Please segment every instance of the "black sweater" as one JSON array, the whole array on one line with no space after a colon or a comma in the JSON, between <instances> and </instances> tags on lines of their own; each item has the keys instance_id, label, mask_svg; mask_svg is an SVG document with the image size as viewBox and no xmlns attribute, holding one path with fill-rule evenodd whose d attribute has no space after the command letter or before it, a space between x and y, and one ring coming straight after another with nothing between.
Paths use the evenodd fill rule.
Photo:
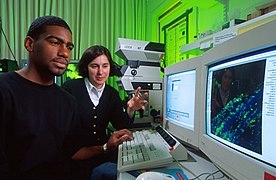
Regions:
<instances>
[{"instance_id":1,"label":"black sweater","mask_svg":"<svg viewBox=\"0 0 276 180\"><path fill-rule=\"evenodd\" d=\"M75 100L72 96L56 85L44 86L34 83L22 77L14 72L0 75L0 179L66 179L64 172L67 161L80 148L79 139L79 132L80 128L77 112L77 106Z\"/></svg>"},{"instance_id":2,"label":"black sweater","mask_svg":"<svg viewBox=\"0 0 276 180\"><path fill-rule=\"evenodd\" d=\"M77 99L79 112L82 125L82 142L84 146L93 145L102 145L107 142L108 138L106 134L106 129L110 121L115 129L120 129L133 127L132 126L134 118L129 118L128 114L125 111L122 102L118 93L114 88L106 84L102 95L97 106L94 105L90 98L85 85L84 79L69 80L61 86Z\"/></svg>"}]
</instances>

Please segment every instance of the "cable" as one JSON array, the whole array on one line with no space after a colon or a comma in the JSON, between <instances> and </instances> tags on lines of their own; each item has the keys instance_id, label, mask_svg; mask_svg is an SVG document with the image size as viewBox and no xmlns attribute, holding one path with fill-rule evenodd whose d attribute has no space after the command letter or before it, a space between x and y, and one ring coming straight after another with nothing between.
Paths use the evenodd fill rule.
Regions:
<instances>
[{"instance_id":1,"label":"cable","mask_svg":"<svg viewBox=\"0 0 276 180\"><path fill-rule=\"evenodd\" d=\"M179 161L174 158L175 162L177 162L178 165L182 168L186 170L194 176L194 178L188 180L194 180L198 179L200 180L200 177L204 175L208 175L205 178L205 180L214 180L221 179L225 177L225 175L222 171L218 169L218 170L212 173L202 173L198 175L196 175L189 169L182 165ZM223 175L219 177L215 177L215 173L216 174L220 172ZM214 165L216 164L211 163L216 167L218 167Z\"/></svg>"},{"instance_id":2,"label":"cable","mask_svg":"<svg viewBox=\"0 0 276 180\"><path fill-rule=\"evenodd\" d=\"M212 179L215 180L216 179L214 175L219 172L220 172L218 169L217 171L208 175L205 179L205 180L209 180L209 177L212 176Z\"/></svg>"},{"instance_id":3,"label":"cable","mask_svg":"<svg viewBox=\"0 0 276 180\"><path fill-rule=\"evenodd\" d=\"M211 174L213 173L202 173L200 174L194 178L188 180L192 180L201 179L199 177L203 176L204 175L209 175L206 177L212 176L213 176L213 178L214 180L214 176ZM206 180L206 178L204 179Z\"/></svg>"},{"instance_id":4,"label":"cable","mask_svg":"<svg viewBox=\"0 0 276 180\"><path fill-rule=\"evenodd\" d=\"M3 34L9 49L9 50L11 53L15 61L17 62L17 61L13 52L12 51L6 36L2 27L2 19L0 15L0 44L1 42L1 31L2 33Z\"/></svg>"},{"instance_id":5,"label":"cable","mask_svg":"<svg viewBox=\"0 0 276 180\"><path fill-rule=\"evenodd\" d=\"M186 170L190 173L195 177L197 176L189 169L184 166L177 160L173 157L173 158L177 163L180 167Z\"/></svg>"},{"instance_id":6,"label":"cable","mask_svg":"<svg viewBox=\"0 0 276 180\"><path fill-rule=\"evenodd\" d=\"M213 173L214 174L215 174L219 172L223 175L220 177L215 178L217 179L221 179L225 177L228 179L230 178L226 175L225 174L224 172L220 170L216 164L212 162L212 164L219 170Z\"/></svg>"}]
</instances>

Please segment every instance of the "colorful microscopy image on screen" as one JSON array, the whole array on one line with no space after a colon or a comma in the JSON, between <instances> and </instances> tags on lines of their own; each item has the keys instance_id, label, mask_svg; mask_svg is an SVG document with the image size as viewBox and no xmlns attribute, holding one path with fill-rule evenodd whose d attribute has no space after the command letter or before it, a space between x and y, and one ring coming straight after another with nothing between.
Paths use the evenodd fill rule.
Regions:
<instances>
[{"instance_id":1,"label":"colorful microscopy image on screen","mask_svg":"<svg viewBox=\"0 0 276 180\"><path fill-rule=\"evenodd\" d=\"M261 144L262 116L263 86L266 60L262 60L256 62L235 66L219 70L213 73L212 84L212 97L211 110L212 114L211 125L211 132L215 135L225 140L253 151L262 154Z\"/></svg>"}]
</instances>

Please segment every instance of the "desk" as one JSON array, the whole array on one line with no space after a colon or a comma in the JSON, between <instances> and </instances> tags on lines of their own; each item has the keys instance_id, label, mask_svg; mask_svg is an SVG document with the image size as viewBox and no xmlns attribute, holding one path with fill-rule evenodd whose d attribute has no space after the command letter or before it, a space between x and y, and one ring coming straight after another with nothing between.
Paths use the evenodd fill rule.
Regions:
<instances>
[{"instance_id":1,"label":"desk","mask_svg":"<svg viewBox=\"0 0 276 180\"><path fill-rule=\"evenodd\" d=\"M209 161L193 152L188 150L189 158L187 161L182 161L181 163L185 168L180 167L176 162L170 166L166 168L181 168L186 176L190 179L195 178L195 176L197 176L204 173L213 173L219 170L218 169L216 166L215 166ZM118 173L118 180L134 180L137 179L133 176L127 173ZM217 178L222 176L222 173L220 172L213 175ZM204 179L209 175L204 175L200 177L200 179ZM222 180L227 180L230 178L224 177L223 176Z\"/></svg>"}]
</instances>

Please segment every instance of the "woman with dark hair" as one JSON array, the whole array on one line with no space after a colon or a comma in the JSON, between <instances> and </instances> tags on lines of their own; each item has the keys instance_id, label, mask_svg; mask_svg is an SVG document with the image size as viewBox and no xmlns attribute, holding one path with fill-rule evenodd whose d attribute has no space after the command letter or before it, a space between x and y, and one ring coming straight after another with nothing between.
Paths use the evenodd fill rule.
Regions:
<instances>
[{"instance_id":1,"label":"woman with dark hair","mask_svg":"<svg viewBox=\"0 0 276 180\"><path fill-rule=\"evenodd\" d=\"M235 92L234 85L235 75L234 70L233 68L229 68L227 69L223 69L220 73L219 80L218 85L219 83L219 87L216 88L214 94L214 96L212 104L212 117L216 115L220 112L223 107L231 100L234 98L237 92Z\"/></svg>"},{"instance_id":2,"label":"woman with dark hair","mask_svg":"<svg viewBox=\"0 0 276 180\"><path fill-rule=\"evenodd\" d=\"M103 46L96 45L87 49L83 54L77 66L78 72L84 78L71 80L64 83L62 87L76 98L78 105L79 112L82 123L82 140L81 144L84 146L95 146L95 157L89 161L77 162L76 163L80 164L81 174L89 174L93 168L105 162L117 162L117 148L120 143L112 140L107 136L106 129L110 122L114 128L118 130L131 128L133 124L135 110L144 109L144 105L148 102L143 99L149 96L145 93L139 97L140 88L137 89L134 97L128 101L126 111L124 108L118 92L112 87L105 83L109 76L114 74L114 63L111 57L109 50Z\"/></svg>"}]
</instances>

